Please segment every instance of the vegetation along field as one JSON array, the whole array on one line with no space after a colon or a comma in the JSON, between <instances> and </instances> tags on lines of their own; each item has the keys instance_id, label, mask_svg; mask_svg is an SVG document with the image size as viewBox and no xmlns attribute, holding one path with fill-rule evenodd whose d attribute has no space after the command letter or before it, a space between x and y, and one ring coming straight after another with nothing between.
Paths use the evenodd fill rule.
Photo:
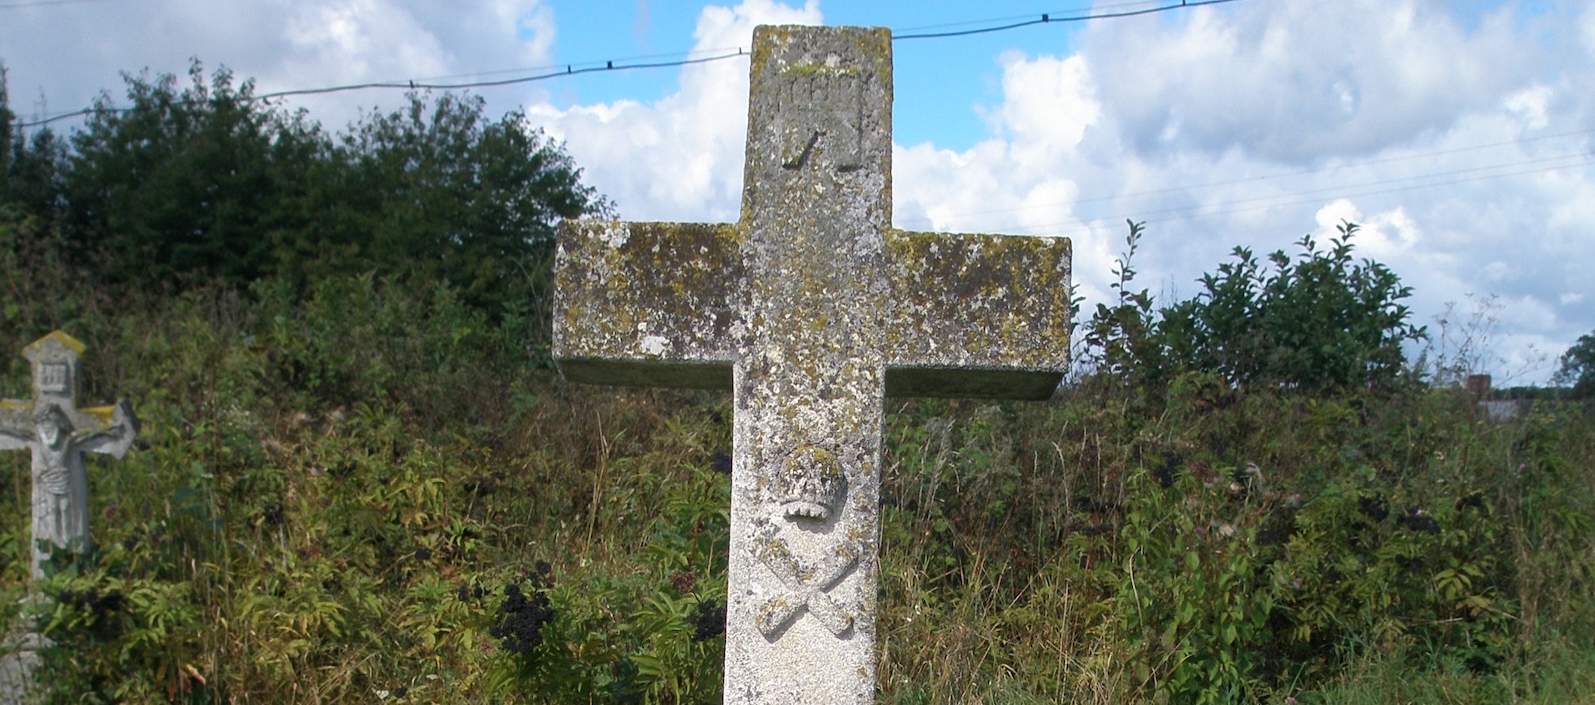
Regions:
<instances>
[{"instance_id":1,"label":"vegetation along field","mask_svg":"<svg viewBox=\"0 0 1595 705\"><path fill-rule=\"evenodd\" d=\"M6 357L58 326L85 342L83 401L131 400L144 427L126 459L90 459L92 553L58 556L43 582L29 583L29 456L0 455L0 625L39 625L53 641L41 669L56 703L712 703L720 700L732 408L727 395L578 386L564 383L548 357L547 280L554 221L613 210L579 180L578 166L516 114L490 120L470 98L417 95L407 110L369 116L339 134L250 96L251 86L195 68L191 78L130 79L126 113L102 108L69 135L16 131L10 111L0 111L0 353ZM1535 390L1529 411L1505 422L1483 421L1459 381L1485 357L1488 321L1427 330L1401 305L1408 292L1390 270L1356 255L1354 224L1326 242L1304 239L1265 256L1237 249L1184 301L1160 302L1135 287L1133 264L1142 229L1130 223L1114 301L1078 315L1075 372L1050 403L892 400L884 459L880 700L889 703L1595 703L1595 332L1566 354L1558 387ZM28 363L16 357L2 368L4 397L29 396ZM1444 334L1467 343L1414 357Z\"/></svg>"}]
</instances>

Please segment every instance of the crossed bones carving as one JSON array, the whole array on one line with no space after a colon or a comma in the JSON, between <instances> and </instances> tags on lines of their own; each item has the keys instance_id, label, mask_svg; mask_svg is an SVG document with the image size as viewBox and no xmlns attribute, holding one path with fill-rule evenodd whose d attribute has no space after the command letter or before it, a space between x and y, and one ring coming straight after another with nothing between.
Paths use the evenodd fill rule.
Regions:
<instances>
[{"instance_id":1,"label":"crossed bones carving","mask_svg":"<svg viewBox=\"0 0 1595 705\"><path fill-rule=\"evenodd\" d=\"M805 608L836 636L841 636L852 627L853 615L838 605L827 592L840 582L857 563L862 551L861 543L851 536L841 541L814 567L805 566L793 553L787 541L776 536L777 526L771 522L760 529L755 546L759 559L786 585L787 591L765 601L757 610L757 626L766 637L774 637ZM844 528L837 532L843 535L853 533Z\"/></svg>"}]
</instances>

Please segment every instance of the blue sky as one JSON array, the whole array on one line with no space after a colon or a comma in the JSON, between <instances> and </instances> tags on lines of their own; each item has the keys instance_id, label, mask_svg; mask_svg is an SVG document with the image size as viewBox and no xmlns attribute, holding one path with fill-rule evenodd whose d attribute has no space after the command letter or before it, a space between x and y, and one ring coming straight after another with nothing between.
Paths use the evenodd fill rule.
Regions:
<instances>
[{"instance_id":1,"label":"blue sky","mask_svg":"<svg viewBox=\"0 0 1595 705\"><path fill-rule=\"evenodd\" d=\"M1058 23L1005 32L949 39L898 42L895 46L895 82L894 135L905 145L929 141L945 147L967 148L984 134L984 125L974 107L1000 97L1000 65L995 58L1006 51L1065 53L1078 25ZM684 56L693 48L691 39L699 6L693 3L626 0L594 0L590 2L555 4L558 37L552 50L556 64L653 55ZM1049 13L1053 18L1090 13L1090 2L1010 2L972 3L965 0L882 1L820 4L827 23L890 27L897 33L956 30L1003 25ZM673 74L659 69L596 76L592 79L566 82L552 89L554 100L578 103L607 102L622 99L645 100L662 98L674 89Z\"/></svg>"},{"instance_id":2,"label":"blue sky","mask_svg":"<svg viewBox=\"0 0 1595 705\"><path fill-rule=\"evenodd\" d=\"M1436 336L1432 354L1456 355L1460 339L1471 336L1470 367L1508 384L1545 381L1565 347L1595 328L1595 171L1595 3L1571 0L1240 0L1137 18L1043 25L980 36L895 43L894 220L898 227L1073 238L1076 282L1089 305L1106 297L1128 218L1148 223L1138 259L1139 282L1164 301L1195 294L1197 278L1224 262L1233 247L1292 252L1302 234L1326 239L1342 219L1362 224L1356 252L1389 265L1413 290L1413 320ZM883 24L898 33L938 26L977 27L1023 18L1135 9L1165 4L1156 0L953 2L949 0L724 0L718 3L650 0L228 0L83 0L67 3L0 0L0 59L9 68L12 108L29 118L77 109L103 90L119 95L122 70L184 74L191 56L257 80L261 92L379 80L510 77L557 65L662 55L666 59L746 46L755 23ZM627 219L730 220L739 212L748 62L733 59L695 66L590 75L481 91L493 114L521 108L565 147ZM403 98L397 92L352 92L293 102L332 129Z\"/></svg>"}]
</instances>

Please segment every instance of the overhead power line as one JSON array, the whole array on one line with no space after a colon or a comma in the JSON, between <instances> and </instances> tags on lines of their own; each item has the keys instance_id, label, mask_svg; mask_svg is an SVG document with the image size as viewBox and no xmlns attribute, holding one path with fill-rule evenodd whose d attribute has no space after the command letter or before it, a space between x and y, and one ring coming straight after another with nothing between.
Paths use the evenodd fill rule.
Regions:
<instances>
[{"instance_id":1,"label":"overhead power line","mask_svg":"<svg viewBox=\"0 0 1595 705\"><path fill-rule=\"evenodd\" d=\"M1238 0L1200 0L1189 2L1183 0L1178 4L1170 4L1141 9L1090 13L1069 16L1053 17L1049 14L1043 14L1038 18L1001 25L973 29L898 35L893 35L893 40L933 39L959 37L1005 31L1043 24L1058 23L1073 23L1093 20L1122 18L1146 15L1184 8L1223 4Z\"/></svg>"},{"instance_id":2,"label":"overhead power line","mask_svg":"<svg viewBox=\"0 0 1595 705\"><path fill-rule=\"evenodd\" d=\"M32 0L23 2L0 3L0 10L59 5L90 3L91 2L99 2L116 1L114 0Z\"/></svg>"},{"instance_id":3,"label":"overhead power line","mask_svg":"<svg viewBox=\"0 0 1595 705\"><path fill-rule=\"evenodd\" d=\"M371 82L269 92L249 97L256 101L295 96L316 95L372 89L427 90L455 90L496 87L545 81L557 78L603 72L658 68L668 68L710 63L747 56L747 51L741 47L708 56L661 61L655 56L572 64L561 67L540 67L537 74L502 79L459 82L426 82L414 80ZM893 35L892 40L941 39L1006 31L1042 24L1061 24L1130 17L1233 2L1239 0L1181 0L1133 10L1117 10L1061 16L1046 13L1029 20L954 31ZM128 108L93 106L16 124L23 128L37 127L75 117L89 115L104 110L125 112ZM38 0L13 6L102 1L107 0ZM1108 7L1126 7L1130 4L1121 4Z\"/></svg>"}]
</instances>

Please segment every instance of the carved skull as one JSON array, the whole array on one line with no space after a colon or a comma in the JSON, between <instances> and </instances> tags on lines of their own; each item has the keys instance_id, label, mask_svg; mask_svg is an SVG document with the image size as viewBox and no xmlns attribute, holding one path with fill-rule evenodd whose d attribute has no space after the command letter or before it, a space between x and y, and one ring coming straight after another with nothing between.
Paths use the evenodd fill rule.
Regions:
<instances>
[{"instance_id":1,"label":"carved skull","mask_svg":"<svg viewBox=\"0 0 1595 705\"><path fill-rule=\"evenodd\" d=\"M788 518L810 518L824 520L840 507L846 487L845 475L833 455L828 451L818 447L805 445L794 450L787 457L777 479L777 488L783 512Z\"/></svg>"}]
</instances>

